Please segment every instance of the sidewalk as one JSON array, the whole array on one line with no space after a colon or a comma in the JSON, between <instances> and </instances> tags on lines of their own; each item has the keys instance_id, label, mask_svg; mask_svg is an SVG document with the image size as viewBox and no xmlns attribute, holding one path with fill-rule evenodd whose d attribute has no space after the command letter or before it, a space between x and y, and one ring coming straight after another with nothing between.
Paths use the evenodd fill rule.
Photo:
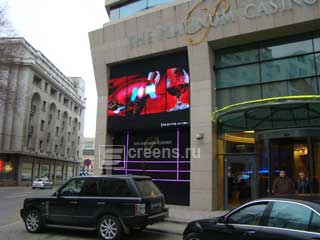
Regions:
<instances>
[{"instance_id":1,"label":"sidewalk","mask_svg":"<svg viewBox=\"0 0 320 240\"><path fill-rule=\"evenodd\" d=\"M189 222L200 219L214 218L215 217L221 216L227 213L229 211L204 211L192 210L188 207L167 205L169 209L169 217L164 220L166 221L159 223L155 224L147 227L147 229L154 231L173 234L181 235Z\"/></svg>"}]
</instances>

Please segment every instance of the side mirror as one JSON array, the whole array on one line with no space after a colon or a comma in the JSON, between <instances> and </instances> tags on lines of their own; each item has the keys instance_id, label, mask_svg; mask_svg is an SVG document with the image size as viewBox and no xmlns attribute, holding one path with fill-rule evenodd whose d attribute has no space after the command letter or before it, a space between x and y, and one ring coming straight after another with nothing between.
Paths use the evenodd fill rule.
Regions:
<instances>
[{"instance_id":1,"label":"side mirror","mask_svg":"<svg viewBox=\"0 0 320 240\"><path fill-rule=\"evenodd\" d=\"M225 216L221 216L217 218L217 223L226 223L226 219Z\"/></svg>"}]
</instances>

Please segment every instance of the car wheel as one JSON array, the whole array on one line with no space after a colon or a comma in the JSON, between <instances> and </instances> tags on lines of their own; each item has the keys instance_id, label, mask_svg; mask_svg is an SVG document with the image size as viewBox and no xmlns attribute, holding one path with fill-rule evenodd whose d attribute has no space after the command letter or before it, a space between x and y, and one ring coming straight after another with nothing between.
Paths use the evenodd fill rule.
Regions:
<instances>
[{"instance_id":1,"label":"car wheel","mask_svg":"<svg viewBox=\"0 0 320 240\"><path fill-rule=\"evenodd\" d=\"M191 233L187 235L186 240L200 240L200 236L199 238L196 233Z\"/></svg>"},{"instance_id":2,"label":"car wheel","mask_svg":"<svg viewBox=\"0 0 320 240\"><path fill-rule=\"evenodd\" d=\"M43 224L41 215L39 211L35 210L31 210L27 212L25 216L25 226L27 230L28 231L32 233L36 233L41 231L43 227Z\"/></svg>"},{"instance_id":3,"label":"car wheel","mask_svg":"<svg viewBox=\"0 0 320 240\"><path fill-rule=\"evenodd\" d=\"M123 230L120 221L115 217L110 215L106 215L102 217L99 222L97 228L100 238L104 240L117 240L121 238L123 234Z\"/></svg>"}]
</instances>

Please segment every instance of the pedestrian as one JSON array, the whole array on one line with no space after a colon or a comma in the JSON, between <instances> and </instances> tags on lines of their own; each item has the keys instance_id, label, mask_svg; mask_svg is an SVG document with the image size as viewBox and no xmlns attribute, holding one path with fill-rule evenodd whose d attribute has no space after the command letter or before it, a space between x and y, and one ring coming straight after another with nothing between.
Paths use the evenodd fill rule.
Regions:
<instances>
[{"instance_id":1,"label":"pedestrian","mask_svg":"<svg viewBox=\"0 0 320 240\"><path fill-rule=\"evenodd\" d=\"M272 187L272 193L275 195L281 195L294 194L295 192L295 184L293 180L289 177L287 176L286 171L282 170L281 170L279 175L275 180Z\"/></svg>"},{"instance_id":2,"label":"pedestrian","mask_svg":"<svg viewBox=\"0 0 320 240\"><path fill-rule=\"evenodd\" d=\"M311 193L312 189L311 183L307 178L304 173L305 172L300 172L299 174L299 178L296 184L297 192L300 194Z\"/></svg>"}]
</instances>

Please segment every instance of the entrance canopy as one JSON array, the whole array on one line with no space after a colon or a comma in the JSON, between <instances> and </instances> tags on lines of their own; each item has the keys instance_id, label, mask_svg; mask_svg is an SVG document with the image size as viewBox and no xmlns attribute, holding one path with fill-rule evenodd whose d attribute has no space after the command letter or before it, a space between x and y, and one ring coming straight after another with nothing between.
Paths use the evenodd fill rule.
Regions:
<instances>
[{"instance_id":1,"label":"entrance canopy","mask_svg":"<svg viewBox=\"0 0 320 240\"><path fill-rule=\"evenodd\" d=\"M274 129L287 128L315 127L320 125L320 95L310 95L306 96L290 96L264 99L249 101L227 106L212 113L212 120L218 124L219 130L223 132L252 130L257 131Z\"/></svg>"}]
</instances>

